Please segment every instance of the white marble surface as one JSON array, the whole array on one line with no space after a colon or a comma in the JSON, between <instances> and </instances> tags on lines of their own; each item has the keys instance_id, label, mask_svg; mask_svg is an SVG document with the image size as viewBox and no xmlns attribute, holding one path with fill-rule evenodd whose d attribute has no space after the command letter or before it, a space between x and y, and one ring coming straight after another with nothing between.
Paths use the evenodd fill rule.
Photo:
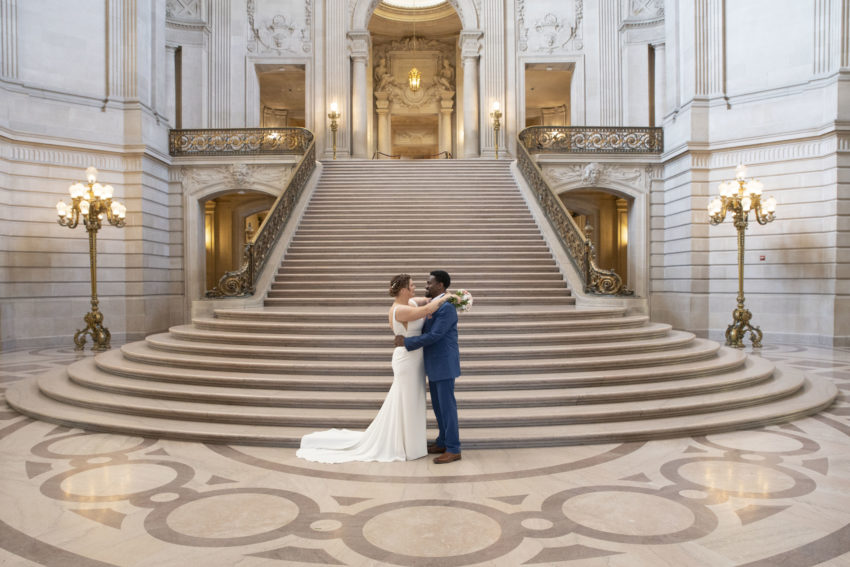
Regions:
<instances>
[{"instance_id":1,"label":"white marble surface","mask_svg":"<svg viewBox=\"0 0 850 567\"><path fill-rule=\"evenodd\" d=\"M399 463L312 464L295 458L293 449L200 444L87 432L30 420L0 405L0 565L239 566L329 564L352 565L485 565L656 566L825 565L835 567L850 564L850 406L843 393L835 405L817 416L755 430L648 442L539 449L465 451L463 461L438 467L428 459ZM833 381L845 393L850 387L850 350L781 345L764 348L763 355L779 364ZM71 349L35 349L0 353L0 387L75 359Z\"/></svg>"}]
</instances>

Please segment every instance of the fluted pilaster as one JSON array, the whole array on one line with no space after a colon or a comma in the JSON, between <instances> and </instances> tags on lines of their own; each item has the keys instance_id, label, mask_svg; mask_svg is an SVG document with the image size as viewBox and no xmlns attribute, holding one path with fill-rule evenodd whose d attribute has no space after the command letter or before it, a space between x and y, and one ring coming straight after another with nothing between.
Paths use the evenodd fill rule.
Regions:
<instances>
[{"instance_id":1,"label":"fluted pilaster","mask_svg":"<svg viewBox=\"0 0 850 567\"><path fill-rule=\"evenodd\" d=\"M841 68L846 68L850 67L850 0L841 0L840 13L840 64Z\"/></svg>"},{"instance_id":2,"label":"fluted pilaster","mask_svg":"<svg viewBox=\"0 0 850 567\"><path fill-rule=\"evenodd\" d=\"M350 147L349 139L351 130L351 116L349 104L350 91L349 82L350 62L347 43L346 28L346 10L333 8L324 3L327 11L324 18L325 24L325 54L323 61L325 68L324 78L325 92L324 104L318 114L320 118L319 127L323 125L324 135L324 153L328 159L332 154L332 133L330 127L330 121L327 117L331 103L337 103L341 116L338 122L338 130L336 140L338 156L347 153Z\"/></svg>"},{"instance_id":3,"label":"fluted pilaster","mask_svg":"<svg viewBox=\"0 0 850 567\"><path fill-rule=\"evenodd\" d=\"M0 76L9 79L17 79L19 71L18 66L17 41L17 0L0 0Z\"/></svg>"},{"instance_id":4,"label":"fluted pilaster","mask_svg":"<svg viewBox=\"0 0 850 567\"><path fill-rule=\"evenodd\" d=\"M600 77L601 94L600 99L600 119L601 125L621 125L623 119L622 114L622 91L621 66L621 55L619 35L620 19L619 0L599 0L599 7Z\"/></svg>"},{"instance_id":5,"label":"fluted pilaster","mask_svg":"<svg viewBox=\"0 0 850 567\"><path fill-rule=\"evenodd\" d=\"M725 60L724 39L723 34L724 30L723 21L724 17L722 0L696 0L694 24L695 36L695 93L696 97L722 94L724 90L724 76Z\"/></svg>"},{"instance_id":6,"label":"fluted pilaster","mask_svg":"<svg viewBox=\"0 0 850 567\"><path fill-rule=\"evenodd\" d=\"M482 140L482 147L487 154L495 153L495 136L489 116L490 108L495 101L499 101L502 109L506 110L505 61L504 38L502 33L495 33L504 28L504 2L481 2L481 17L482 27L490 32L483 36L483 50L486 55L481 62L483 68L481 73L482 81L482 95L480 99L484 107L481 114L483 131Z\"/></svg>"},{"instance_id":7,"label":"fluted pilaster","mask_svg":"<svg viewBox=\"0 0 850 567\"><path fill-rule=\"evenodd\" d=\"M108 97L129 100L138 100L137 62L138 58L137 9L137 0L108 0L107 7L108 79Z\"/></svg>"},{"instance_id":8,"label":"fluted pilaster","mask_svg":"<svg viewBox=\"0 0 850 567\"><path fill-rule=\"evenodd\" d=\"M209 22L211 30L209 52L209 75L208 106L210 114L209 123L212 128L226 128L230 126L230 68L231 16L230 18L231 0L216 0L209 3Z\"/></svg>"}]
</instances>

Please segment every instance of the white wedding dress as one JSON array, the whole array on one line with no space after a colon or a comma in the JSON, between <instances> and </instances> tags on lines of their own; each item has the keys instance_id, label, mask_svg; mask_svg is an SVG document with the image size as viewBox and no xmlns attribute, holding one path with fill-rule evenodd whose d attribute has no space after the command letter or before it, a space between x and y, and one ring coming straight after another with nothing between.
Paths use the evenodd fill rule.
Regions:
<instances>
[{"instance_id":1,"label":"white wedding dress","mask_svg":"<svg viewBox=\"0 0 850 567\"><path fill-rule=\"evenodd\" d=\"M354 461L374 461L387 462L419 459L427 454L426 427L425 375L422 349L407 351L405 347L396 347L392 355L393 382L377 415L365 431L353 431L345 429L334 429L311 433L302 437L296 456L310 461L326 463L338 463ZM393 312L393 330L396 335L419 336L425 319L419 319L409 322L406 330L402 322L396 321L394 307Z\"/></svg>"}]
</instances>

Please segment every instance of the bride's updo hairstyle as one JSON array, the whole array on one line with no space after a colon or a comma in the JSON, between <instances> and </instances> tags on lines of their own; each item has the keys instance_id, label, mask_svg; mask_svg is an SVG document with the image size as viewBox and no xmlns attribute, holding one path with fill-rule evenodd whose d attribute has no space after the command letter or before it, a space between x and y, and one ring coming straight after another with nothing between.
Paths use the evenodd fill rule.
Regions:
<instances>
[{"instance_id":1,"label":"bride's updo hairstyle","mask_svg":"<svg viewBox=\"0 0 850 567\"><path fill-rule=\"evenodd\" d=\"M411 275L402 273L392 278L389 289L389 295L395 297L398 295L401 290L408 287L411 280Z\"/></svg>"}]
</instances>

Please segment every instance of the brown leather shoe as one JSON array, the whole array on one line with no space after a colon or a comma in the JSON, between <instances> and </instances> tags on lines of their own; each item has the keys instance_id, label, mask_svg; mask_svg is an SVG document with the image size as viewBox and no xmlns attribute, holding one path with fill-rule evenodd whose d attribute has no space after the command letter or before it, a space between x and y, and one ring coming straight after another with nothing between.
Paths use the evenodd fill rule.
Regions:
<instances>
[{"instance_id":1,"label":"brown leather shoe","mask_svg":"<svg viewBox=\"0 0 850 567\"><path fill-rule=\"evenodd\" d=\"M446 452L446 448L445 447L434 444L429 444L427 447L427 452L430 454L441 454Z\"/></svg>"},{"instance_id":2,"label":"brown leather shoe","mask_svg":"<svg viewBox=\"0 0 850 567\"><path fill-rule=\"evenodd\" d=\"M434 464L445 464L460 460L461 460L461 453L457 453L445 452L440 456L433 459Z\"/></svg>"}]
</instances>

